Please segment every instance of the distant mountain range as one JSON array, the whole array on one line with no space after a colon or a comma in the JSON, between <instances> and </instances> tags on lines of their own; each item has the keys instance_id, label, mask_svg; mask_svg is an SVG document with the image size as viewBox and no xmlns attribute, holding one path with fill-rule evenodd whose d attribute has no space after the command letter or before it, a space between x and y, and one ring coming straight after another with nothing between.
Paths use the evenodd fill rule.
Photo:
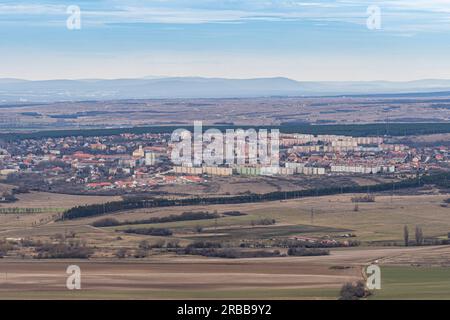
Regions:
<instances>
[{"instance_id":1,"label":"distant mountain range","mask_svg":"<svg viewBox=\"0 0 450 320\"><path fill-rule=\"evenodd\" d=\"M450 96L450 80L422 80L406 82L373 81L361 82L311 82L297 81L282 77L247 79L233 79L190 77L148 77L137 79L119 79L111 80L97 79L33 81L17 79L0 79L0 103L73 101L131 99L195 98L233 98L256 97L285 96L331 96L354 95L392 94L404 95L411 93L424 94L438 92L447 92Z\"/></svg>"}]
</instances>

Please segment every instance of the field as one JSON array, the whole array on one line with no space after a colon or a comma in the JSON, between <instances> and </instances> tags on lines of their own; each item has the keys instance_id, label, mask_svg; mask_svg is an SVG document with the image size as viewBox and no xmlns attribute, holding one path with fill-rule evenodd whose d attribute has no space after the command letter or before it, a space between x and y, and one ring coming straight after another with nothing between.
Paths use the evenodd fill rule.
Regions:
<instances>
[{"instance_id":1,"label":"field","mask_svg":"<svg viewBox=\"0 0 450 320\"><path fill-rule=\"evenodd\" d=\"M450 209L441 205L450 196L433 189L419 189L408 194L375 194L375 202L358 204L357 211L351 199L355 194L347 194L259 203L224 205L190 206L131 210L108 215L120 222L132 221L157 217L177 216L185 212L205 211L218 213L220 218L160 223L123 225L111 227L93 227L92 223L102 217L94 217L57 222L51 218L55 213L1 215L0 237L22 238L45 242L57 239L71 233L72 240L81 241L96 250L89 260L33 259L29 248L12 251L0 261L0 298L9 299L17 298L30 299L66 298L113 299L127 298L144 299L209 299L217 298L256 299L260 298L281 299L338 299L340 287L345 283L364 279L363 269L375 260L382 268L382 290L376 292L369 299L449 298L450 246L403 246L403 227L408 224L413 242L415 225L422 227L426 239L446 239L450 228ZM236 248L242 243L271 245L272 240L302 237L346 241L345 234L351 234L362 244L357 247L331 248L329 256L295 257L290 256L228 259L179 254L163 247L150 250L147 257L137 259L134 254L144 239L151 245L159 243L176 243L182 247L197 240L219 242L228 247ZM74 204L73 196L29 193L21 195L16 207L36 205L50 207L68 207ZM82 290L73 292L65 288L67 265L78 264L82 271ZM174 233L169 236L151 236L122 232L130 228L166 228ZM106 197L77 197L77 203L95 203L111 199ZM128 251L126 257L119 259L114 255L120 248ZM230 217L222 214L228 211L238 211L244 215ZM274 218L275 224L259 225L258 221ZM286 248L271 248L286 253ZM43 223L35 223L39 216Z\"/></svg>"},{"instance_id":2,"label":"field","mask_svg":"<svg viewBox=\"0 0 450 320\"><path fill-rule=\"evenodd\" d=\"M18 201L11 203L4 203L0 205L0 208L16 207L27 208L47 208L66 209L75 206L80 205L100 203L119 200L122 199L119 197L91 196L62 194L32 191L32 192L20 194L17 195Z\"/></svg>"},{"instance_id":3,"label":"field","mask_svg":"<svg viewBox=\"0 0 450 320\"><path fill-rule=\"evenodd\" d=\"M318 294L323 297L335 298L341 282L359 278L358 269L335 271L322 266L312 271L311 266L292 261L279 262L270 260L234 261L209 260L192 258L166 259L141 263L131 262L69 262L79 265L82 271L83 290L75 294L75 296L94 298L238 298L277 298L314 297ZM18 262L0 264L0 273L3 277L0 287L1 298L18 296L27 297L47 297L70 296L71 292L66 291L65 285L67 262L35 262L27 264ZM4 276L9 268L7 281Z\"/></svg>"},{"instance_id":4,"label":"field","mask_svg":"<svg viewBox=\"0 0 450 320\"><path fill-rule=\"evenodd\" d=\"M217 219L182 221L137 226L142 227L162 227L171 229L174 234L167 239L176 239L182 242L190 241L194 239L217 240L231 240L238 242L247 238L254 239L263 239L269 237L290 237L300 235L318 237L328 236L339 237L343 234L351 232L355 235L355 239L367 245L374 245L393 242L402 243L404 225L408 225L413 234L416 225L422 227L425 237L436 238L446 238L450 228L448 217L450 209L440 205L449 195L442 195L432 190L428 190L416 195L377 195L374 203L359 203L355 212L355 204L351 202L352 194L315 197L294 200L244 204L196 206L144 209L121 212L110 215L119 221L131 221L171 215L177 215L187 211L205 211L222 213L226 211L239 211L245 214L241 216L227 216ZM148 238L150 242L159 240L159 237L147 237L139 235L125 235L116 231L130 227L126 225L106 228L95 228L90 225L100 218L94 217L55 223L50 219L55 213L44 213L40 214L0 214L0 231L2 236L15 237L39 236L44 238L71 230L76 231L80 239L104 248L116 248L116 244L110 241L119 235L126 240L130 240L129 246L136 245L138 241ZM40 205L62 207L71 205L74 196L48 194L48 200ZM22 199L13 205L18 207L31 205L34 196L42 199L42 195L24 194ZM110 197L78 197L79 202L107 201ZM276 224L267 226L256 225L258 221L266 218L275 219ZM199 227L203 232L196 232Z\"/></svg>"},{"instance_id":5,"label":"field","mask_svg":"<svg viewBox=\"0 0 450 320\"><path fill-rule=\"evenodd\" d=\"M347 124L380 123L382 132L386 132L386 117L389 116L390 122L406 123L417 122L442 122L449 118L448 97L435 96L407 98L397 97L326 97L308 98L295 97L290 98L276 97L232 99L173 99L157 100L61 102L45 104L11 105L3 105L0 109L2 120L0 128L21 130L28 129L46 129L50 127L59 129L151 126L156 125L192 125L194 120L202 119L205 124L212 125L228 124L251 125L316 124ZM392 125L392 132L397 130Z\"/></svg>"},{"instance_id":6,"label":"field","mask_svg":"<svg viewBox=\"0 0 450 320\"><path fill-rule=\"evenodd\" d=\"M329 186L352 186L357 185L368 186L376 184L390 183L394 180L386 178L373 176L363 177L341 176L299 176L293 175L291 176L276 177L264 176L242 176L220 177L217 176L208 178L206 183L191 185L187 189L185 185L171 185L159 186L154 190L165 192L171 195L186 196L197 195L202 196L211 195L215 196L224 195L235 195L249 193L254 193L261 194L280 191L292 191L308 189L320 188L325 184Z\"/></svg>"},{"instance_id":7,"label":"field","mask_svg":"<svg viewBox=\"0 0 450 320\"><path fill-rule=\"evenodd\" d=\"M420 256L429 249L436 250L440 253L450 253L449 246L438 248L379 248L340 250L334 250L330 256L313 257L249 259L226 260L183 257L167 257L135 262L130 260L118 261L60 261L0 261L0 297L4 299L20 298L25 299L82 299L224 299L228 298L243 299L338 299L340 286L345 282L362 279L362 266L373 260L405 255ZM415 298L449 298L449 268L428 268L388 266L382 265L382 290L376 292L370 299ZM66 277L65 269L72 264L80 265L82 275L82 291L70 291L65 288Z\"/></svg>"},{"instance_id":8,"label":"field","mask_svg":"<svg viewBox=\"0 0 450 320\"><path fill-rule=\"evenodd\" d=\"M17 208L21 211L25 209L34 209L39 210L35 213L29 213L25 214L21 213L17 214L12 213L0 214L0 236L8 236L8 234L15 234L16 230L21 230L25 234L30 233L31 236L38 226L45 225L53 221L56 216L68 208L79 205L86 204L102 203L109 201L120 200L120 197L83 196L38 192L30 192L16 195L18 201L11 203L4 203L0 204L0 209ZM3 184L2 187L7 188L11 186ZM29 230L33 227L33 230Z\"/></svg>"},{"instance_id":9,"label":"field","mask_svg":"<svg viewBox=\"0 0 450 320\"><path fill-rule=\"evenodd\" d=\"M200 211L205 210L222 212L234 210L244 212L247 216L220 218L217 222L212 220L174 222L152 225L156 227L165 227L182 232L198 226L203 227L204 231L218 231L222 233L230 232L236 239L239 229L245 234L259 232L247 229L257 229L265 234L267 228L277 231L274 235L294 235L302 233L307 233L311 235L326 235L332 233L339 234L350 231L356 233L357 239L366 242L389 241L403 241L403 225L409 225L412 231L416 225L421 225L427 236L438 237L446 237L450 227L448 219L450 209L441 207L442 202L449 196L432 193L412 196L396 196L383 195L377 196L375 203L359 203L357 212L355 208L355 204L351 202L352 194L307 198L303 199L250 204L220 205L184 207L165 209L140 210L112 215L117 219L122 220L142 219L146 217L167 214L178 214L184 211ZM276 226L264 227L251 227L251 221L270 217L277 221ZM126 226L111 228L111 230L127 228ZM89 223L97 218L88 218ZM214 233L209 236L214 238Z\"/></svg>"},{"instance_id":10,"label":"field","mask_svg":"<svg viewBox=\"0 0 450 320\"><path fill-rule=\"evenodd\" d=\"M388 266L382 268L382 289L378 291L371 299L397 299L401 296L401 299L434 299L441 300L443 299L450 300L450 268L422 267Z\"/></svg>"}]
</instances>

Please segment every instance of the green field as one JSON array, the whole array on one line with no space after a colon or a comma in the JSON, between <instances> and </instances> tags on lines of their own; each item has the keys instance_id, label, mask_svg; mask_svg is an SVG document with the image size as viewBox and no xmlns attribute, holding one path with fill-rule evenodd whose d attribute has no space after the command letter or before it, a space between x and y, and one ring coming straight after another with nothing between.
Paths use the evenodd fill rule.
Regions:
<instances>
[{"instance_id":1,"label":"green field","mask_svg":"<svg viewBox=\"0 0 450 320\"><path fill-rule=\"evenodd\" d=\"M446 268L434 267L408 267L386 266L381 268L381 290L376 290L374 295L369 299L450 299L450 267Z\"/></svg>"}]
</instances>

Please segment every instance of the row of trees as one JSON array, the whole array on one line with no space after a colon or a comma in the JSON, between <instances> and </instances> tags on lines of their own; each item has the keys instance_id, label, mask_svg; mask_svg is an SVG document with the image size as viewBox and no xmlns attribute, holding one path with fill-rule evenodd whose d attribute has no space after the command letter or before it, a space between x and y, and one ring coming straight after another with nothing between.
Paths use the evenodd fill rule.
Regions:
<instances>
[{"instance_id":1,"label":"row of trees","mask_svg":"<svg viewBox=\"0 0 450 320\"><path fill-rule=\"evenodd\" d=\"M312 248L289 248L287 254L290 256L316 256L329 255L330 251L328 249Z\"/></svg>"},{"instance_id":2,"label":"row of trees","mask_svg":"<svg viewBox=\"0 0 450 320\"><path fill-rule=\"evenodd\" d=\"M55 212L61 209L57 208L31 208L11 207L3 207L5 208L0 208L0 214L31 214L40 213Z\"/></svg>"},{"instance_id":3,"label":"row of trees","mask_svg":"<svg viewBox=\"0 0 450 320\"><path fill-rule=\"evenodd\" d=\"M95 227L106 227L124 225L152 224L182 221L203 220L220 218L221 216L216 212L212 213L205 211L200 211L198 212L184 212L180 215L172 215L161 217L152 217L147 219L133 220L126 220L121 222L113 218L105 218L95 221L92 225Z\"/></svg>"},{"instance_id":4,"label":"row of trees","mask_svg":"<svg viewBox=\"0 0 450 320\"><path fill-rule=\"evenodd\" d=\"M126 233L131 233L144 235L157 236L171 236L173 232L169 229L165 228L129 228L125 230L122 231Z\"/></svg>"},{"instance_id":5,"label":"row of trees","mask_svg":"<svg viewBox=\"0 0 450 320\"><path fill-rule=\"evenodd\" d=\"M360 124L342 125L338 124L332 125L319 125L283 123L281 126L266 126L262 127L248 126L236 126L232 124L225 124L220 126L221 130L242 128L241 129L255 128L255 130L264 129L278 129L282 132L287 133L295 133L302 132L308 134L330 134L352 136L373 136L388 135L395 136L427 134L446 133L450 132L450 123L392 123L388 129L385 124ZM154 126L150 127L113 128L81 130L83 129L59 130L51 130L28 133L4 133L0 134L0 140L11 141L30 139L57 138L61 138L74 136L79 137L89 137L119 135L125 133L141 134L148 133L171 133L177 129L182 128L193 131L193 126ZM202 129L207 130L214 127L205 125Z\"/></svg>"},{"instance_id":6,"label":"row of trees","mask_svg":"<svg viewBox=\"0 0 450 320\"><path fill-rule=\"evenodd\" d=\"M415 245L419 246L424 244L424 237L422 228L418 226L416 226L415 231ZM407 225L405 225L404 228L404 242L405 246L409 246L410 242L409 229Z\"/></svg>"},{"instance_id":7,"label":"row of trees","mask_svg":"<svg viewBox=\"0 0 450 320\"><path fill-rule=\"evenodd\" d=\"M197 248L187 247L185 248L176 250L176 253L181 254L198 255L208 257L226 258L230 259L247 258L254 258L277 257L282 257L281 252L278 250L271 251L263 250L249 250L247 251L234 248L227 248L223 249L217 248Z\"/></svg>"}]
</instances>

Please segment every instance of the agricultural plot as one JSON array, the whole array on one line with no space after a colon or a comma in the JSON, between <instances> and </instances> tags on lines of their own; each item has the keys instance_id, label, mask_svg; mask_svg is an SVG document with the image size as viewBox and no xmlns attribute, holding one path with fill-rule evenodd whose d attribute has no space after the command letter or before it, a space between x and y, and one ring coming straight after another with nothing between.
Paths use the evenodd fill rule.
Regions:
<instances>
[{"instance_id":1,"label":"agricultural plot","mask_svg":"<svg viewBox=\"0 0 450 320\"><path fill-rule=\"evenodd\" d=\"M370 299L446 297L447 283L439 280L446 279L450 258L450 246L432 246L414 247L384 246L389 243L402 243L403 227L407 223L412 231L419 224L428 238L445 239L450 228L449 208L441 205L448 195L429 190L423 194L396 196L376 194L374 203L360 203L357 212L351 194L245 204L191 206L130 210L107 215L59 222L51 221L41 225L26 225L14 215L4 215L6 226L1 232L1 237L21 237L44 241L55 241L56 237L73 233L71 241L81 241L94 249L93 257L88 260L18 260L13 255L0 260L0 298L29 298L118 299L123 298L152 299L215 298L338 299L340 287L346 282L363 279L363 267L376 260L382 268L382 290L376 292ZM182 248L195 241L209 241L235 246L239 244L300 237L346 240L344 234L354 234L354 239L361 242L360 247L344 248L331 248L328 256L295 257L282 255L275 257L229 259L180 254L165 247L154 247L145 258L136 258L135 253L143 240L151 247L160 243L175 243ZM219 218L158 223L122 224L129 221L178 216L191 211L217 213ZM71 293L65 290L65 268L72 263L79 264L83 271L83 290ZM122 232L129 228L159 228L171 230L172 234L167 236L156 236ZM93 227L93 222L106 217L116 219L122 225L107 227ZM118 258L114 253L123 249L130 253L123 258ZM242 215L228 216L223 213L238 210ZM260 221L274 221L262 226ZM34 215L19 215L20 219Z\"/></svg>"},{"instance_id":2,"label":"agricultural plot","mask_svg":"<svg viewBox=\"0 0 450 320\"><path fill-rule=\"evenodd\" d=\"M386 266L382 268L382 286L381 290L376 291L374 295L369 299L427 299L450 300L450 268L436 267L423 267L401 266Z\"/></svg>"}]
</instances>

